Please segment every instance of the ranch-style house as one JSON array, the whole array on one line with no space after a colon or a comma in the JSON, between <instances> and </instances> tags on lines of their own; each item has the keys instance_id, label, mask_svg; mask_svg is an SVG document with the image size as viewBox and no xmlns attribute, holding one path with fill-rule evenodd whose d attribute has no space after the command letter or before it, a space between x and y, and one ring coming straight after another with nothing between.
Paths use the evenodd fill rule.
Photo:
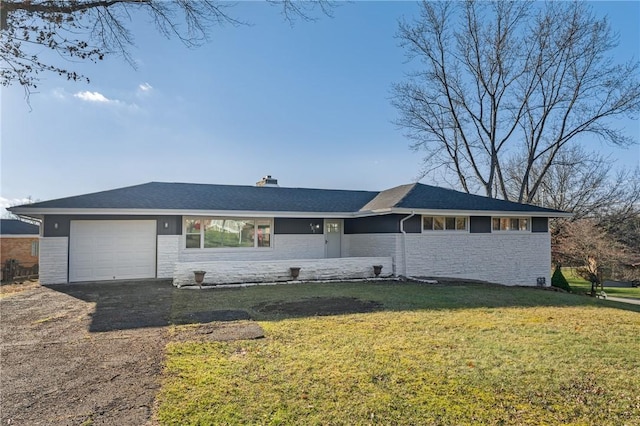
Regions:
<instances>
[{"instance_id":1,"label":"ranch-style house","mask_svg":"<svg viewBox=\"0 0 640 426\"><path fill-rule=\"evenodd\" d=\"M479 196L419 183L403 185L381 191L337 190L279 187L275 178L267 176L253 186L155 182L9 208L14 214L41 221L39 250L40 278L42 284L169 277L177 285L193 283L193 270L206 271L205 282L218 283L274 282L291 280L290 267L300 268L298 280L374 278L373 264L382 266L381 277L449 277L484 280L507 285L549 285L551 264L549 218L569 216L560 211Z\"/></svg>"}]
</instances>

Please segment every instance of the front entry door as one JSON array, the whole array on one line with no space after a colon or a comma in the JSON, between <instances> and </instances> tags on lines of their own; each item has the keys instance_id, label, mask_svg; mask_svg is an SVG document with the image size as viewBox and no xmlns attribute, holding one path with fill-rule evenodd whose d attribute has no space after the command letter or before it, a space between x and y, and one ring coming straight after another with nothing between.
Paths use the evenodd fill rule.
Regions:
<instances>
[{"instance_id":1,"label":"front entry door","mask_svg":"<svg viewBox=\"0 0 640 426\"><path fill-rule=\"evenodd\" d=\"M342 220L325 220L325 256L328 258L337 258L341 257L341 244L342 224Z\"/></svg>"}]
</instances>

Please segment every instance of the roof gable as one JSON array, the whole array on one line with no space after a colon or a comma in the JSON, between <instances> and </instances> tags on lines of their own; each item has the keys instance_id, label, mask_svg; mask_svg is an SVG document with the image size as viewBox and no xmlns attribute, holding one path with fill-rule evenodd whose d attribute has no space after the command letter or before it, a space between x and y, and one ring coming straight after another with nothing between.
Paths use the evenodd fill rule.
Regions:
<instances>
[{"instance_id":1,"label":"roof gable","mask_svg":"<svg viewBox=\"0 0 640 426\"><path fill-rule=\"evenodd\" d=\"M410 191L414 188L416 184L408 184L392 188L378 193L376 197L360 209L362 211L372 211L392 208L399 204L407 194Z\"/></svg>"},{"instance_id":2,"label":"roof gable","mask_svg":"<svg viewBox=\"0 0 640 426\"><path fill-rule=\"evenodd\" d=\"M450 189L417 183L413 186L401 200L393 206L397 208L435 210L483 211L497 212L501 211L508 212L512 212L563 213L561 211L536 206L470 194Z\"/></svg>"}]
</instances>

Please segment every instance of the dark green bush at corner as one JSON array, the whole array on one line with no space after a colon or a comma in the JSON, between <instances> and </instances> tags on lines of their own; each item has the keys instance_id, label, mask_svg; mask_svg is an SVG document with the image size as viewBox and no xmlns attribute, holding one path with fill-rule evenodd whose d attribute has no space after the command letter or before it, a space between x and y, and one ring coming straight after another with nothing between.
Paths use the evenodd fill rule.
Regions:
<instances>
[{"instance_id":1,"label":"dark green bush at corner","mask_svg":"<svg viewBox=\"0 0 640 426\"><path fill-rule=\"evenodd\" d=\"M571 293L571 288L568 282L562 273L561 269L558 265L555 269L551 279L551 286L559 288Z\"/></svg>"}]
</instances>

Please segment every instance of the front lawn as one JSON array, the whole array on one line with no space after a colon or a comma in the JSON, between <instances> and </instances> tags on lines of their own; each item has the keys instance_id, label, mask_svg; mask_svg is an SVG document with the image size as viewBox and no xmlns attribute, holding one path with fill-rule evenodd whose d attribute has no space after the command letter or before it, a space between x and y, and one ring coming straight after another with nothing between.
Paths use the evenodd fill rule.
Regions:
<instances>
[{"instance_id":1,"label":"front lawn","mask_svg":"<svg viewBox=\"0 0 640 426\"><path fill-rule=\"evenodd\" d=\"M621 304L582 296L529 289L477 285L445 286L395 283L314 284L255 287L241 290L181 291L174 305L177 315L189 309L243 309L259 320L267 338L249 341L169 343L162 388L158 396L156 416L161 424L498 424L640 424L640 306ZM347 297L376 302L376 312L323 316L302 316L262 310L256 307L311 299L315 297Z\"/></svg>"}]
</instances>

